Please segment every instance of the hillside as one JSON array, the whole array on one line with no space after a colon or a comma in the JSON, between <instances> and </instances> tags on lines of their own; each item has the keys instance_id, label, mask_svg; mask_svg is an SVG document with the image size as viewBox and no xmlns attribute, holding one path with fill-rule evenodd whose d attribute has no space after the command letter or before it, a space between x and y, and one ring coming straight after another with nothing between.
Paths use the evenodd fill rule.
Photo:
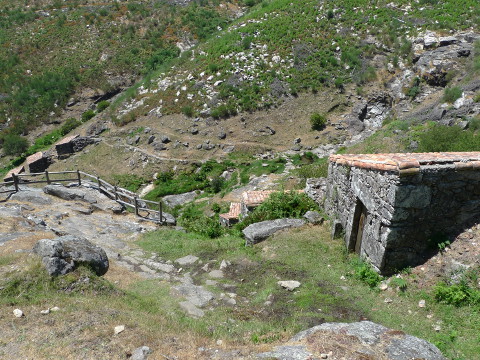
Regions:
<instances>
[{"instance_id":1,"label":"hillside","mask_svg":"<svg viewBox=\"0 0 480 360\"><path fill-rule=\"evenodd\" d=\"M336 218L329 219L319 201L308 198L313 187L321 198L330 154L362 153L480 151L480 3L476 0L154 0L119 1L69 0L0 0L0 177L13 169L35 172L28 161L42 161L48 171L82 170L139 195L131 201L152 200L175 218L178 226L165 228L134 216L134 211L94 194L96 183L69 184L84 195L64 201L45 193L33 182L17 193L0 197L0 329L0 357L15 359L19 353L32 358L134 358L134 349L147 344L153 351L149 359L258 359L260 355L289 359L342 359L353 353L360 359L378 359L349 336L312 336L301 342L314 354L281 355L301 343L291 339L296 333L327 322L373 321L388 327L387 337L417 336L434 344L448 359L456 360L478 359L480 284L479 225L474 225L449 237L430 238L429 259L422 265L400 269L392 277L382 277L356 255L347 253L344 242L330 234ZM30 250L39 239L56 239L63 236L81 236L106 250L111 266L103 278L82 267L64 276L51 278ZM280 232L253 246L245 246L244 229L252 223L283 218L302 219L307 211L316 211L320 221ZM222 227L220 220L234 202L242 208L245 192L279 190L231 227ZM277 283L288 279L302 284L290 291ZM25 316L12 319L15 308L22 309ZM56 144L65 139L64 155ZM117 325L125 325L123 332L113 334Z\"/></svg>"}]
</instances>

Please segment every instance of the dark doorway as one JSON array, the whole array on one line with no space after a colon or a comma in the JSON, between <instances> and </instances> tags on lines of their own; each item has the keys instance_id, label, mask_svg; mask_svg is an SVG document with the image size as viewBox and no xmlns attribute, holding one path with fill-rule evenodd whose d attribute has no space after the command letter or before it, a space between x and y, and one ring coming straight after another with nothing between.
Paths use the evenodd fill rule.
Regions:
<instances>
[{"instance_id":1,"label":"dark doorway","mask_svg":"<svg viewBox=\"0 0 480 360\"><path fill-rule=\"evenodd\" d=\"M349 246L349 250L354 252L360 254L365 225L366 221L367 213L367 209L358 198L355 207L353 222L352 230L350 238Z\"/></svg>"}]
</instances>

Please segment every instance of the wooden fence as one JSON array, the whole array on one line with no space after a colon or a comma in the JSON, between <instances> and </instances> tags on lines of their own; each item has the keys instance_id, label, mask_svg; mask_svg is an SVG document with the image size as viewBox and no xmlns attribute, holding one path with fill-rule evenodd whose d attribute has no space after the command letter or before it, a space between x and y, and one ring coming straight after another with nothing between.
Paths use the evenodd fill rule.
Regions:
<instances>
[{"instance_id":1,"label":"wooden fence","mask_svg":"<svg viewBox=\"0 0 480 360\"><path fill-rule=\"evenodd\" d=\"M162 224L166 223L166 219L163 215L163 205L161 201L156 202L142 199L140 199L136 193L123 188L112 185L99 177L77 170L73 171L49 172L47 171L39 173L19 174L12 174L12 181L0 183L0 193L13 193L21 190L19 185L24 184L32 184L45 183L49 184L63 182L77 182L79 186L82 185L82 180L87 178L93 180L99 191L105 194L112 199L125 206L133 209L136 216L140 217ZM67 178L63 177L59 178L60 175L67 175ZM35 180L27 180L32 177ZM144 213L148 214L145 216L141 215ZM43 181L38 179L43 177Z\"/></svg>"}]
</instances>

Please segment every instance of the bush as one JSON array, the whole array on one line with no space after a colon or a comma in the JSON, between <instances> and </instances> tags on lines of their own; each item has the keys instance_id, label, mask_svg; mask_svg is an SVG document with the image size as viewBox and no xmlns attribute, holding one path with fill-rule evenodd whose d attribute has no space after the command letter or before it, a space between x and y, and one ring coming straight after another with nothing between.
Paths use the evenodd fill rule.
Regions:
<instances>
[{"instance_id":1,"label":"bush","mask_svg":"<svg viewBox=\"0 0 480 360\"><path fill-rule=\"evenodd\" d=\"M313 130L323 130L326 126L327 122L327 118L323 115L318 113L313 113L310 118L311 128Z\"/></svg>"},{"instance_id":2,"label":"bush","mask_svg":"<svg viewBox=\"0 0 480 360\"><path fill-rule=\"evenodd\" d=\"M356 279L360 280L368 285L373 288L379 285L383 278L373 269L371 265L360 259L356 257L351 262L352 267L353 265L354 271L353 275Z\"/></svg>"},{"instance_id":3,"label":"bush","mask_svg":"<svg viewBox=\"0 0 480 360\"><path fill-rule=\"evenodd\" d=\"M26 151L28 147L28 143L27 139L24 138L19 135L13 134L8 134L3 137L3 151L5 155L19 155Z\"/></svg>"},{"instance_id":4,"label":"bush","mask_svg":"<svg viewBox=\"0 0 480 360\"><path fill-rule=\"evenodd\" d=\"M224 234L224 229L221 225L219 221L218 216L210 217L207 216L197 209L195 204L186 206L179 219L179 224L184 227L188 231L197 233L211 238L215 238L219 237Z\"/></svg>"},{"instance_id":5,"label":"bush","mask_svg":"<svg viewBox=\"0 0 480 360\"><path fill-rule=\"evenodd\" d=\"M419 144L417 152L435 152L458 151L480 151L480 137L476 135L473 131L463 131L460 127L456 126L451 127L439 125L436 125L419 135Z\"/></svg>"},{"instance_id":6,"label":"bush","mask_svg":"<svg viewBox=\"0 0 480 360\"><path fill-rule=\"evenodd\" d=\"M77 120L74 118L70 118L66 120L66 121L62 126L60 130L61 135L64 136L74 129L81 125L81 122Z\"/></svg>"},{"instance_id":7,"label":"bush","mask_svg":"<svg viewBox=\"0 0 480 360\"><path fill-rule=\"evenodd\" d=\"M268 199L260 205L247 217L237 226L240 230L251 224L262 221L284 218L299 218L305 214L308 210L318 210L318 207L315 202L303 193L291 192L280 192L276 193L272 193Z\"/></svg>"},{"instance_id":8,"label":"bush","mask_svg":"<svg viewBox=\"0 0 480 360\"><path fill-rule=\"evenodd\" d=\"M189 117L193 117L194 114L194 110L192 106L186 106L182 108L182 112L185 116Z\"/></svg>"},{"instance_id":9,"label":"bush","mask_svg":"<svg viewBox=\"0 0 480 360\"><path fill-rule=\"evenodd\" d=\"M438 302L456 306L473 305L480 305L480 291L475 289L471 287L464 281L459 284L450 285L450 286L442 282L438 284L434 287L434 296L436 301Z\"/></svg>"},{"instance_id":10,"label":"bush","mask_svg":"<svg viewBox=\"0 0 480 360\"><path fill-rule=\"evenodd\" d=\"M449 103L453 103L462 96L463 92L463 90L459 87L455 87L451 88L445 88L444 92L443 101Z\"/></svg>"},{"instance_id":11,"label":"bush","mask_svg":"<svg viewBox=\"0 0 480 360\"><path fill-rule=\"evenodd\" d=\"M94 110L90 109L81 114L81 118L82 122L86 122L92 118L96 115Z\"/></svg>"},{"instance_id":12,"label":"bush","mask_svg":"<svg viewBox=\"0 0 480 360\"><path fill-rule=\"evenodd\" d=\"M411 87L407 90L406 95L412 99L414 99L420 94L421 90L421 79L418 77L416 77L413 81Z\"/></svg>"},{"instance_id":13,"label":"bush","mask_svg":"<svg viewBox=\"0 0 480 360\"><path fill-rule=\"evenodd\" d=\"M101 101L97 104L97 112L99 113L103 111L107 108L108 108L110 104L111 103L105 100Z\"/></svg>"}]
</instances>

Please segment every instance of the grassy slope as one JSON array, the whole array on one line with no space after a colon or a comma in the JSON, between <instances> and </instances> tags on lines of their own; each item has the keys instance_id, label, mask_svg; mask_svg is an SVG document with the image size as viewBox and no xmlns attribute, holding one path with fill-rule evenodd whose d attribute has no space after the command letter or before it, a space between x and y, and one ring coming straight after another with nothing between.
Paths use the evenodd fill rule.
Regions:
<instances>
[{"instance_id":1,"label":"grassy slope","mask_svg":"<svg viewBox=\"0 0 480 360\"><path fill-rule=\"evenodd\" d=\"M405 0L396 2L395 6L387 5L388 1L344 0L334 3L311 1L293 2L286 0L263 1L247 15L196 49L195 56L180 63L175 71L159 76L159 80L176 74L175 80L169 87L159 92L137 94L137 99L146 98L146 105L135 109L136 114L142 114L161 103L163 112L178 112L187 106L199 110L206 102L212 109L214 115L220 117L240 111L247 111L275 104L281 94L295 94L300 91L316 91L323 86L341 88L345 83L354 82L359 86L375 78L375 70L370 65L374 54L385 53L390 61L395 57L402 59L407 63L411 60L411 44L407 38L427 29L446 33L451 29L478 28L479 3L475 1L447 0L433 3L429 1L412 2ZM144 85L152 90L157 90L157 77L153 76ZM379 47L363 40L371 34L383 45ZM240 80L234 74L240 69L240 75L248 75L249 79ZM187 78L187 74L194 76Z\"/></svg>"},{"instance_id":2,"label":"grassy slope","mask_svg":"<svg viewBox=\"0 0 480 360\"><path fill-rule=\"evenodd\" d=\"M116 288L82 271L50 282L37 263L28 261L28 272L11 273L3 277L0 301L3 305L0 321L10 321L12 308L19 307L27 314L26 319L15 322L17 331L8 331L5 336L13 336L21 331L26 342L21 343L22 350L42 358L57 354L60 345L65 353L81 346L87 357L100 354L114 356L145 344L167 355L177 355L196 350L195 346L221 339L230 347L252 347L258 344L274 344L287 339L296 332L324 321L357 321L365 318L433 342L451 359L478 359L479 307L458 307L435 303L431 293L417 288L414 275L402 274L408 285L406 292L395 290L380 292L353 278L355 268L350 265L341 240L329 240L329 226L309 227L279 234L254 247L244 248L242 239L231 236L213 240L194 235L165 230L147 234L138 245L171 260L190 254L199 255L203 261L227 259L232 265L221 282L236 285L237 307L220 306L206 313L204 318L196 320L186 317L173 299L166 285L158 282L141 280L115 266L114 261L107 277L110 281L120 282ZM61 306L61 313L48 315L56 322L55 330L45 331L45 322L35 315L41 308ZM288 292L276 285L277 280L299 280L302 284L298 291ZM0 258L0 270L5 271L14 262L21 268L21 255ZM123 336L112 337L113 326L126 323L127 329ZM418 308L419 299L425 299L427 307ZM31 345L48 338L40 348ZM176 337L176 345L168 343L172 336ZM432 328L439 323L442 329L437 332ZM270 306L263 305L267 299L273 301ZM90 277L90 283L83 283L84 277ZM391 303L383 302L386 297L393 299ZM78 320L72 324L72 315Z\"/></svg>"},{"instance_id":3,"label":"grassy slope","mask_svg":"<svg viewBox=\"0 0 480 360\"><path fill-rule=\"evenodd\" d=\"M0 0L0 93L8 97L0 103L0 125L10 118L16 132L38 125L52 111L59 112L73 92L87 87L107 91L113 88L109 81L116 76L129 79L153 70L171 57L176 57L179 51L174 44L185 38L190 40L203 39L217 28L213 25L228 22L231 12L219 7L218 1L204 1L198 6L193 4L183 7L177 7L166 2L132 1L125 3L110 0L99 3L91 1L61 1L40 3L36 1L29 1L21 5L12 0ZM198 11L209 17L209 21L191 16Z\"/></svg>"}]
</instances>

